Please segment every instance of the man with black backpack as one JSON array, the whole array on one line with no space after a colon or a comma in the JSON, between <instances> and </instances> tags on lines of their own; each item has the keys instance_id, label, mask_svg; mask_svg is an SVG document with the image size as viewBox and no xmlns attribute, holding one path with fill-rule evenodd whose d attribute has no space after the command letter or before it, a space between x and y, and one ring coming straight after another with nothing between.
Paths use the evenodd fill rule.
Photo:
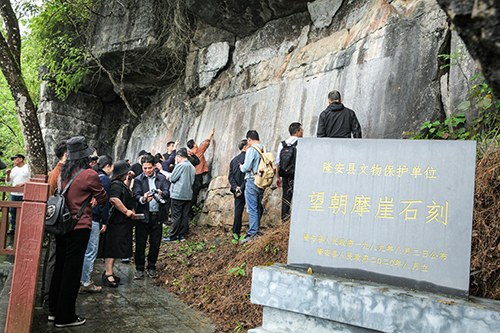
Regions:
<instances>
[{"instance_id":1,"label":"man with black backpack","mask_svg":"<svg viewBox=\"0 0 500 333\"><path fill-rule=\"evenodd\" d=\"M279 144L275 161L278 174L276 184L278 188L283 187L282 204L281 218L283 223L290 218L290 209L293 193L293 185L295 168L296 154L296 149L298 142L298 138L303 137L303 133L302 124L295 122L289 126L289 132L291 136L287 139Z\"/></svg>"}]
</instances>

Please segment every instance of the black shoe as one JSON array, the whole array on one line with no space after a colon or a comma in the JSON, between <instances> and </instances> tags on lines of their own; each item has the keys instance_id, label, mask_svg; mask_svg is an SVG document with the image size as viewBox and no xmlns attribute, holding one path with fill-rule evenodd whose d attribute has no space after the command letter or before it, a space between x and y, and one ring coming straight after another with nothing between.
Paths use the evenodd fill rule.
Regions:
<instances>
[{"instance_id":1,"label":"black shoe","mask_svg":"<svg viewBox=\"0 0 500 333\"><path fill-rule=\"evenodd\" d=\"M87 319L83 318L78 317L76 321L71 323L63 324L55 324L55 327L61 328L68 327L79 326L85 324L86 320Z\"/></svg>"},{"instance_id":2,"label":"black shoe","mask_svg":"<svg viewBox=\"0 0 500 333\"><path fill-rule=\"evenodd\" d=\"M157 269L147 269L147 271L148 275L152 278L154 278L158 277L156 270Z\"/></svg>"},{"instance_id":3,"label":"black shoe","mask_svg":"<svg viewBox=\"0 0 500 333\"><path fill-rule=\"evenodd\" d=\"M142 279L144 276L144 272L142 271L136 271L135 276L134 274L134 278L135 280Z\"/></svg>"},{"instance_id":4,"label":"black shoe","mask_svg":"<svg viewBox=\"0 0 500 333\"><path fill-rule=\"evenodd\" d=\"M114 274L113 273L113 277L116 282L119 283L121 280L119 277ZM103 280L104 279L106 275L106 271L104 271L102 275Z\"/></svg>"},{"instance_id":5,"label":"black shoe","mask_svg":"<svg viewBox=\"0 0 500 333\"><path fill-rule=\"evenodd\" d=\"M102 277L102 282L103 286L107 287L116 288L119 286L118 282L116 281L111 281L110 282L109 277L113 277L112 276L111 274L110 276L104 275L103 279Z\"/></svg>"}]
</instances>

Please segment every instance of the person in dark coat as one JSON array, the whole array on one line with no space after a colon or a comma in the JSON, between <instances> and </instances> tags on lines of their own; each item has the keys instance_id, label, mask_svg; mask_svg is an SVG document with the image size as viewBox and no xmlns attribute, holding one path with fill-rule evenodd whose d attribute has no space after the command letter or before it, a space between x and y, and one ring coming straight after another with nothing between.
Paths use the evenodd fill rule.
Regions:
<instances>
[{"instance_id":1,"label":"person in dark coat","mask_svg":"<svg viewBox=\"0 0 500 333\"><path fill-rule=\"evenodd\" d=\"M98 257L105 258L105 265L106 269L103 275L102 280L103 286L115 288L118 287L119 279L113 272L113 266L116 258L131 258L133 250L133 241L134 211L136 204L130 187L133 177L133 173L130 169L130 164L122 160L115 163L113 172L109 197L109 201L113 207L111 216L108 219L108 227L105 233L101 234Z\"/></svg>"},{"instance_id":2,"label":"person in dark coat","mask_svg":"<svg viewBox=\"0 0 500 333\"><path fill-rule=\"evenodd\" d=\"M153 278L157 277L156 266L162 235L162 223L165 219L163 215L164 211L163 207L170 195L169 191L170 183L163 174L155 170L155 158L151 155L144 155L141 160L143 169L143 173L134 179L133 192L134 198L137 203L137 214L144 214L144 218L137 221L135 230L136 240L136 248L135 257L136 273L133 279L140 279L144 276L145 262L145 251L147 242L149 237L149 249L147 271L148 275ZM155 199L153 191L157 191L157 195Z\"/></svg>"},{"instance_id":3,"label":"person in dark coat","mask_svg":"<svg viewBox=\"0 0 500 333\"><path fill-rule=\"evenodd\" d=\"M353 110L344 107L342 103L342 99L338 91L333 91L328 94L329 106L320 114L318 123L317 136L319 138L323 137L334 138L351 138L351 133L353 138L362 138L362 134L361 127Z\"/></svg>"},{"instance_id":4,"label":"person in dark coat","mask_svg":"<svg viewBox=\"0 0 500 333\"><path fill-rule=\"evenodd\" d=\"M136 177L140 175L143 172L142 169L141 161L143 156L148 154L145 150L141 150L138 155L138 162L133 164L130 169L134 172L135 176Z\"/></svg>"},{"instance_id":5,"label":"person in dark coat","mask_svg":"<svg viewBox=\"0 0 500 333\"><path fill-rule=\"evenodd\" d=\"M233 234L237 234L238 238L241 232L242 218L245 205L245 198L244 194L245 186L245 175L240 169L240 165L244 164L245 159L246 151L248 147L246 139L240 141L238 147L241 153L233 159L230 163L229 174L228 179L231 186L230 190L234 195L234 200L235 206L233 226Z\"/></svg>"}]
</instances>

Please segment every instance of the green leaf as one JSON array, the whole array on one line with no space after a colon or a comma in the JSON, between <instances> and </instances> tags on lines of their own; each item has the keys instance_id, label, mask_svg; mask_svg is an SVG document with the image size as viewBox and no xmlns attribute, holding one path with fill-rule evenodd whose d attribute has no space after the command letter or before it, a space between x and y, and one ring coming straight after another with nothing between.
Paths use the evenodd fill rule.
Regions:
<instances>
[{"instance_id":1,"label":"green leaf","mask_svg":"<svg viewBox=\"0 0 500 333\"><path fill-rule=\"evenodd\" d=\"M462 110L460 111L465 111L465 110L469 109L470 105L471 105L470 101L464 101L460 103L457 107L457 109Z\"/></svg>"},{"instance_id":2,"label":"green leaf","mask_svg":"<svg viewBox=\"0 0 500 333\"><path fill-rule=\"evenodd\" d=\"M492 100L488 98L484 98L486 99L483 99L477 103L477 107L485 109L491 106L492 104Z\"/></svg>"}]
</instances>

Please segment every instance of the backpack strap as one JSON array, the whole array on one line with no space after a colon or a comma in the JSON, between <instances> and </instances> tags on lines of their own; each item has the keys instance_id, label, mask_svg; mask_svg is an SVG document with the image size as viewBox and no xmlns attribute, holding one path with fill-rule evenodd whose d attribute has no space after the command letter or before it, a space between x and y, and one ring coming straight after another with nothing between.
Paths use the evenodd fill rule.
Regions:
<instances>
[{"instance_id":1,"label":"backpack strap","mask_svg":"<svg viewBox=\"0 0 500 333\"><path fill-rule=\"evenodd\" d=\"M59 175L58 184L58 189L62 196L63 195L67 192L67 191L72 183L76 178L84 169L80 169L75 173L62 192L61 194L61 190L62 186L61 185L61 175ZM85 208L91 200L92 196L91 194L83 203L76 216L76 220L78 221L81 217L83 214Z\"/></svg>"},{"instance_id":2,"label":"backpack strap","mask_svg":"<svg viewBox=\"0 0 500 333\"><path fill-rule=\"evenodd\" d=\"M84 210L90 201L91 201L92 195L90 195L83 203L76 216L76 217L77 222L81 217L83 214Z\"/></svg>"},{"instance_id":3,"label":"backpack strap","mask_svg":"<svg viewBox=\"0 0 500 333\"><path fill-rule=\"evenodd\" d=\"M66 186L62 192L61 191L62 187L61 182L61 175L59 175L58 184L58 189L60 194L63 195L65 194L74 180L84 169L80 169L80 170L76 172Z\"/></svg>"},{"instance_id":4,"label":"backpack strap","mask_svg":"<svg viewBox=\"0 0 500 333\"><path fill-rule=\"evenodd\" d=\"M260 155L260 158L262 158L262 155L263 153L257 145L252 145L251 147L255 149ZM257 175L253 172L253 167L252 169L251 167L250 172L252 175L253 176ZM263 148L265 149L264 145Z\"/></svg>"},{"instance_id":5,"label":"backpack strap","mask_svg":"<svg viewBox=\"0 0 500 333\"><path fill-rule=\"evenodd\" d=\"M287 146L289 145L285 142L287 141L283 141L281 142L282 146L282 149L286 147Z\"/></svg>"},{"instance_id":6,"label":"backpack strap","mask_svg":"<svg viewBox=\"0 0 500 333\"><path fill-rule=\"evenodd\" d=\"M257 145L252 145L251 147L255 149L261 156L261 158L263 153L267 153L267 150L265 146L263 144L263 150L260 149L260 147L259 149Z\"/></svg>"}]
</instances>

